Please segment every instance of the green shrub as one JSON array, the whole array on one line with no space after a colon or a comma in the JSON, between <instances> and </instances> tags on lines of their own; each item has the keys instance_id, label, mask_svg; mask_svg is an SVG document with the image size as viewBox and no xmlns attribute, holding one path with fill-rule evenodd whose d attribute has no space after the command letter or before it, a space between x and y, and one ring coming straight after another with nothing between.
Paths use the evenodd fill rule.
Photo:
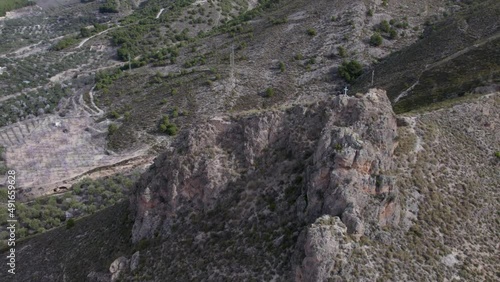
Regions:
<instances>
[{"instance_id":1,"label":"green shrub","mask_svg":"<svg viewBox=\"0 0 500 282\"><path fill-rule=\"evenodd\" d=\"M129 57L130 51L124 46L123 46L117 49L117 55L118 59L125 62L126 60L127 62Z\"/></svg>"},{"instance_id":2,"label":"green shrub","mask_svg":"<svg viewBox=\"0 0 500 282\"><path fill-rule=\"evenodd\" d=\"M362 66L359 62L355 60L348 61L350 62L344 61L339 68L339 75L343 78L348 82L352 82L361 75L363 71Z\"/></svg>"},{"instance_id":3,"label":"green shrub","mask_svg":"<svg viewBox=\"0 0 500 282\"><path fill-rule=\"evenodd\" d=\"M269 98L274 96L275 92L273 88L269 87L270 88L267 88L265 92L265 96Z\"/></svg>"},{"instance_id":4,"label":"green shrub","mask_svg":"<svg viewBox=\"0 0 500 282\"><path fill-rule=\"evenodd\" d=\"M372 17L373 15L373 10L371 9L370 8L367 12L367 16Z\"/></svg>"},{"instance_id":5,"label":"green shrub","mask_svg":"<svg viewBox=\"0 0 500 282\"><path fill-rule=\"evenodd\" d=\"M173 136L177 134L178 133L178 129L176 125L170 122L169 117L167 116L163 116L162 120L159 125L159 130L161 133L165 133L171 136Z\"/></svg>"},{"instance_id":6,"label":"green shrub","mask_svg":"<svg viewBox=\"0 0 500 282\"><path fill-rule=\"evenodd\" d=\"M277 25L286 23L288 22L288 18L286 17L279 19L274 18L270 19L270 20L273 25Z\"/></svg>"},{"instance_id":7,"label":"green shrub","mask_svg":"<svg viewBox=\"0 0 500 282\"><path fill-rule=\"evenodd\" d=\"M279 62L279 68L282 73L285 72L286 68L284 62Z\"/></svg>"},{"instance_id":8,"label":"green shrub","mask_svg":"<svg viewBox=\"0 0 500 282\"><path fill-rule=\"evenodd\" d=\"M380 46L382 44L383 40L382 36L378 33L374 33L370 38L370 44L374 46Z\"/></svg>"},{"instance_id":9,"label":"green shrub","mask_svg":"<svg viewBox=\"0 0 500 282\"><path fill-rule=\"evenodd\" d=\"M392 39L392 40L397 38L397 31L395 29L391 28L389 32L389 38Z\"/></svg>"},{"instance_id":10,"label":"green shrub","mask_svg":"<svg viewBox=\"0 0 500 282\"><path fill-rule=\"evenodd\" d=\"M313 28L309 28L307 31L307 34L310 36L315 36L317 35L317 31L314 29Z\"/></svg>"},{"instance_id":11,"label":"green shrub","mask_svg":"<svg viewBox=\"0 0 500 282\"><path fill-rule=\"evenodd\" d=\"M117 119L120 118L120 114L118 112L114 111L112 111L109 115L109 117L113 119Z\"/></svg>"},{"instance_id":12,"label":"green shrub","mask_svg":"<svg viewBox=\"0 0 500 282\"><path fill-rule=\"evenodd\" d=\"M113 123L109 125L108 128L108 135L112 135L118 130L118 126L115 124Z\"/></svg>"},{"instance_id":13,"label":"green shrub","mask_svg":"<svg viewBox=\"0 0 500 282\"><path fill-rule=\"evenodd\" d=\"M80 36L84 38L89 37L92 35L92 31L89 28L83 27L80 30Z\"/></svg>"},{"instance_id":14,"label":"green shrub","mask_svg":"<svg viewBox=\"0 0 500 282\"><path fill-rule=\"evenodd\" d=\"M385 20L383 20L379 25L379 29L383 32L389 32L390 28L390 24Z\"/></svg>"},{"instance_id":15,"label":"green shrub","mask_svg":"<svg viewBox=\"0 0 500 282\"><path fill-rule=\"evenodd\" d=\"M66 223L66 228L69 229L73 227L74 227L75 223L75 220L72 218L71 218L67 220Z\"/></svg>"},{"instance_id":16,"label":"green shrub","mask_svg":"<svg viewBox=\"0 0 500 282\"><path fill-rule=\"evenodd\" d=\"M343 147L342 144L338 143L337 142L334 146L334 150L337 151L342 151Z\"/></svg>"},{"instance_id":17,"label":"green shrub","mask_svg":"<svg viewBox=\"0 0 500 282\"><path fill-rule=\"evenodd\" d=\"M177 134L178 133L178 129L176 125L175 124L171 124L167 127L166 132L167 134L171 136L173 136Z\"/></svg>"},{"instance_id":18,"label":"green shrub","mask_svg":"<svg viewBox=\"0 0 500 282\"><path fill-rule=\"evenodd\" d=\"M179 111L178 107L174 107L173 111L172 112L172 116L173 118L177 118L179 115Z\"/></svg>"},{"instance_id":19,"label":"green shrub","mask_svg":"<svg viewBox=\"0 0 500 282\"><path fill-rule=\"evenodd\" d=\"M495 154L496 157L500 159L500 151L496 151Z\"/></svg>"},{"instance_id":20,"label":"green shrub","mask_svg":"<svg viewBox=\"0 0 500 282\"><path fill-rule=\"evenodd\" d=\"M76 43L78 41L73 37L66 37L57 42L55 45L53 45L51 49L55 51L59 51L67 48L72 45Z\"/></svg>"},{"instance_id":21,"label":"green shrub","mask_svg":"<svg viewBox=\"0 0 500 282\"><path fill-rule=\"evenodd\" d=\"M345 58L347 56L347 52L345 48L342 46L338 46L340 47L337 47L338 54L340 57Z\"/></svg>"},{"instance_id":22,"label":"green shrub","mask_svg":"<svg viewBox=\"0 0 500 282\"><path fill-rule=\"evenodd\" d=\"M409 23L406 21L402 21L404 22L398 22L394 24L396 25L393 25L397 28L401 28L406 29L409 27ZM416 28L417 29L413 28L415 29L413 30L418 30L418 25Z\"/></svg>"},{"instance_id":23,"label":"green shrub","mask_svg":"<svg viewBox=\"0 0 500 282\"><path fill-rule=\"evenodd\" d=\"M99 12L102 13L119 13L117 5L116 0L107 0L104 4L99 7Z\"/></svg>"}]
</instances>

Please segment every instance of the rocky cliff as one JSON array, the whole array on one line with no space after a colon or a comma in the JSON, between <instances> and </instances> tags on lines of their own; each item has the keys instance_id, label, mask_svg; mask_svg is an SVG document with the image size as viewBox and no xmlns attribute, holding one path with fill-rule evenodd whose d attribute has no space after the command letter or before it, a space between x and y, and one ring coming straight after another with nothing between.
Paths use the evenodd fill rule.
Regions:
<instances>
[{"instance_id":1,"label":"rocky cliff","mask_svg":"<svg viewBox=\"0 0 500 282\"><path fill-rule=\"evenodd\" d=\"M469 281L495 281L500 260L497 254L499 221L497 215L500 183L498 129L500 122L499 92L436 111L397 117L397 137L394 131L396 122L383 91L373 90L359 97L338 97L319 103L218 118L198 124L195 129L179 136L177 148L162 155L138 184L132 200L134 223L127 223L127 205L119 205L77 222L72 229L55 229L20 244L17 254L19 260L16 281L76 281L249 281L450 281L458 279ZM130 245L128 241L131 236L138 243Z\"/></svg>"},{"instance_id":2,"label":"rocky cliff","mask_svg":"<svg viewBox=\"0 0 500 282\"><path fill-rule=\"evenodd\" d=\"M254 229L258 232L270 227L266 219L273 215L279 221L285 220L297 223L299 228L289 231L295 234L293 247L297 281L306 281L312 272L319 282L329 276L333 264L324 265L316 251L332 245L339 245L345 236L355 240L363 236L369 236L385 225L397 224L400 216L398 194L391 177L386 174L392 167L392 156L396 143L397 131L396 120L385 91L373 89L365 94L360 94L355 97L339 96L321 102L262 112L254 112L233 116L217 117L200 124L180 137L172 150L158 157L149 171L141 178L131 199L135 217L132 237L134 242L157 237L167 238L179 228L179 218L194 214L203 217L224 209L231 214L224 224L226 230L239 228L255 219L257 223ZM323 236L323 229L332 231L331 235ZM325 227L318 227L318 217ZM339 247L331 246L331 253Z\"/></svg>"}]
</instances>

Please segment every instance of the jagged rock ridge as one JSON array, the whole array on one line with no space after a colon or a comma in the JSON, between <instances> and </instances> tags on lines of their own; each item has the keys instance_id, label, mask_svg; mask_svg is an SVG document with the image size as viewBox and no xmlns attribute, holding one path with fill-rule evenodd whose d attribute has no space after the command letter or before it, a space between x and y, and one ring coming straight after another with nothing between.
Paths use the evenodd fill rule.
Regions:
<instances>
[{"instance_id":1,"label":"jagged rock ridge","mask_svg":"<svg viewBox=\"0 0 500 282\"><path fill-rule=\"evenodd\" d=\"M336 226L344 226L354 239L371 234L385 224L398 224L400 209L397 199L398 195L390 177L384 175L392 166L392 154L396 145L396 120L384 91L372 89L367 94L354 97L338 96L323 102L231 117L217 117L196 126L177 140L176 148L158 157L149 171L138 182L135 194L130 200L135 211L135 220L132 237L134 242L159 237L167 238L176 231L180 218L192 213L204 215L216 210L228 209L232 215L224 229L237 229L243 220L247 223L273 214L278 217L299 222L304 226L313 223L323 215L339 217L342 222L332 219ZM329 269L311 262L310 255L311 236L316 234L313 227L297 230L295 252L293 260L297 263L297 280L302 281L302 273L314 273L319 280L330 275ZM233 198L236 193L238 200L231 203L232 207L220 206L229 198ZM324 239L326 244L333 240L341 239L333 236ZM266 198L267 203L261 204L260 198Z\"/></svg>"}]
</instances>

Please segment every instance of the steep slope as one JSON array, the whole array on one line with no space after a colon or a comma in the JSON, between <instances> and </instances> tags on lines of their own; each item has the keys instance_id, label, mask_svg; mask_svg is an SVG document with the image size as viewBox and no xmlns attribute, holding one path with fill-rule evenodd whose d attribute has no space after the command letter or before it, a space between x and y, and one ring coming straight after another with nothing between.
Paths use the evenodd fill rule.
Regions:
<instances>
[{"instance_id":1,"label":"steep slope","mask_svg":"<svg viewBox=\"0 0 500 282\"><path fill-rule=\"evenodd\" d=\"M354 84L357 91L371 87L379 87L387 90L396 112L401 113L432 104L437 102L475 92L486 92L482 90L475 90L479 87L491 85L493 90L498 87L500 80L499 52L500 48L500 33L498 25L498 15L500 11L500 3L496 1L476 1L471 9L465 9L444 19L436 18L428 21L419 41L412 45L390 55L379 63L373 66L375 78L372 86L372 72L368 71Z\"/></svg>"}]
</instances>

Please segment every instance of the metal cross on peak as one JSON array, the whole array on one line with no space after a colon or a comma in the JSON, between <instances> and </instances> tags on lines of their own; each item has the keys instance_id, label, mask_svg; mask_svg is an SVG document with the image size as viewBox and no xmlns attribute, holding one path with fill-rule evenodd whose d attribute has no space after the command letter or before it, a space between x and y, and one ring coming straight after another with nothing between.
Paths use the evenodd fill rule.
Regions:
<instances>
[{"instance_id":1,"label":"metal cross on peak","mask_svg":"<svg viewBox=\"0 0 500 282\"><path fill-rule=\"evenodd\" d=\"M344 95L347 95L348 88L347 85L344 89Z\"/></svg>"}]
</instances>

